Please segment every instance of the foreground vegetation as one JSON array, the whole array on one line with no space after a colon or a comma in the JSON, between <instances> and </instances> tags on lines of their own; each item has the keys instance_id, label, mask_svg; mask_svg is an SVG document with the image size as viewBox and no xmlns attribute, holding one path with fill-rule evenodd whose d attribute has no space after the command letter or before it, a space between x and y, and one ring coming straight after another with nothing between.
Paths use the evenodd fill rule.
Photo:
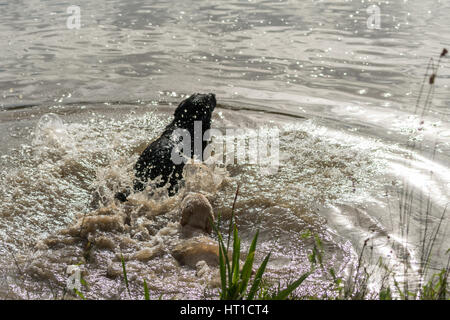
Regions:
<instances>
[{"instance_id":1,"label":"foreground vegetation","mask_svg":"<svg viewBox=\"0 0 450 320\"><path fill-rule=\"evenodd\" d=\"M298 300L322 299L359 300L371 299L388 300L450 300L450 287L448 281L450 273L450 248L447 252L449 256L447 265L438 272L433 274L425 284L416 286L414 291L403 288L413 288L413 285L409 285L407 276L402 286L398 283L393 272L380 260L377 266L385 271L378 292L369 289L369 285L374 279L375 272L369 273L363 262L363 256L368 240L366 240L360 253L355 273L350 275L346 278L339 277L332 268L326 270L323 262L324 256L322 241L318 235L313 235L309 232L305 233L304 237L314 237L314 245L308 257L311 266L310 271L300 276L297 280L292 282L285 288L281 289L279 284L270 286L264 277L267 264L270 258L270 252L265 258L252 279L252 267L257 244L258 232L254 236L242 268L240 266L240 247L241 241L238 235L237 227L234 222L234 203L233 206L228 235L227 246L219 230L220 216L218 224L213 227L218 239L219 249L219 264L221 281L220 300L254 300L258 299L267 300L293 299ZM296 290L318 267L331 281L331 291L336 294L321 296L299 295ZM231 238L233 243L231 254L228 250ZM235 202L238 192L239 188L236 193ZM429 245L434 246L434 242Z\"/></svg>"},{"instance_id":2,"label":"foreground vegetation","mask_svg":"<svg viewBox=\"0 0 450 320\"><path fill-rule=\"evenodd\" d=\"M224 300L284 300L288 299L297 300L364 300L368 299L391 300L450 300L450 287L448 281L450 273L450 257L447 266L431 276L426 283L412 291L404 291L391 272L387 267L380 263L379 266L385 268L386 272L378 292L374 292L368 289L368 285L372 280L373 273L368 273L366 268L361 265L362 251L356 272L345 279L337 276L333 269L325 270L332 284L330 288L334 295L323 296L299 295L296 291L316 268L324 268L322 243L319 237L315 235L315 244L309 256L311 267L310 271L302 275L282 290L279 285L269 285L265 276L266 267L270 257L270 252L265 258L255 273L252 267L257 245L258 231L255 235L241 269L240 262L240 240L236 226L234 224L232 236L233 240L231 253L227 248L222 235L215 225L215 231L218 238L220 252L219 256L220 262L219 267L220 271L221 285L219 299ZM130 295L125 263L122 259L124 280L129 296ZM150 300L150 294L145 279L144 282L144 300ZM389 284L389 279L393 286ZM85 298L78 292L77 294Z\"/></svg>"}]
</instances>

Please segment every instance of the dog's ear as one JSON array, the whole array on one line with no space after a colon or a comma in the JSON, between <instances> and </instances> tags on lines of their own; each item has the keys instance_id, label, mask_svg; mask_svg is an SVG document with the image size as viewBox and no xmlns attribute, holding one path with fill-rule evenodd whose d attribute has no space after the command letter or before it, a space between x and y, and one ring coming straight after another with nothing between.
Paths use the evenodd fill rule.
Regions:
<instances>
[{"instance_id":1,"label":"dog's ear","mask_svg":"<svg viewBox=\"0 0 450 320\"><path fill-rule=\"evenodd\" d=\"M175 119L182 121L186 120L186 119L196 112L194 111L195 106L192 102L192 101L198 94L196 93L182 101L180 103L175 111L174 116Z\"/></svg>"},{"instance_id":2,"label":"dog's ear","mask_svg":"<svg viewBox=\"0 0 450 320\"><path fill-rule=\"evenodd\" d=\"M190 110L192 107L189 102L189 98L184 100L179 104L174 113L174 119L183 122L191 115L189 114L193 111Z\"/></svg>"}]
</instances>

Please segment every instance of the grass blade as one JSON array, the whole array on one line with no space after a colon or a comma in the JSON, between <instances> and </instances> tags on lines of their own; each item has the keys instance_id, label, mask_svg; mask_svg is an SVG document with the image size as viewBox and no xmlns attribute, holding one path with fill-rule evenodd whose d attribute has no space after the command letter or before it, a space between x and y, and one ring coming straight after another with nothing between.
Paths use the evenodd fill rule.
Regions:
<instances>
[{"instance_id":1,"label":"grass blade","mask_svg":"<svg viewBox=\"0 0 450 320\"><path fill-rule=\"evenodd\" d=\"M149 291L145 278L144 281L144 296L145 300L149 301L150 299Z\"/></svg>"},{"instance_id":2,"label":"grass blade","mask_svg":"<svg viewBox=\"0 0 450 320\"><path fill-rule=\"evenodd\" d=\"M221 295L221 299L225 297L225 292L224 292L227 287L226 284L227 280L226 273L226 266L224 263L224 248L220 243L219 245L219 264L220 270L221 284L222 290Z\"/></svg>"},{"instance_id":3,"label":"grass blade","mask_svg":"<svg viewBox=\"0 0 450 320\"><path fill-rule=\"evenodd\" d=\"M74 287L74 291L82 300L86 300L86 299L82 293L76 289Z\"/></svg>"},{"instance_id":4,"label":"grass blade","mask_svg":"<svg viewBox=\"0 0 450 320\"><path fill-rule=\"evenodd\" d=\"M224 267L225 271L228 271L228 278L231 279L231 269L228 255L228 251L227 251L224 243L223 238L220 232L214 224L213 225L214 230L218 236L219 244L219 251L221 248L225 263L226 264Z\"/></svg>"},{"instance_id":5,"label":"grass blade","mask_svg":"<svg viewBox=\"0 0 450 320\"><path fill-rule=\"evenodd\" d=\"M278 293L278 295L273 298L276 300L284 300L303 282L311 273L312 272L308 272L304 274L299 278L299 279L294 282L285 289Z\"/></svg>"},{"instance_id":6,"label":"grass blade","mask_svg":"<svg viewBox=\"0 0 450 320\"><path fill-rule=\"evenodd\" d=\"M130 298L131 296L131 294L130 293L128 281L126 269L125 263L122 253L121 255L121 259L123 272L125 284L129 295Z\"/></svg>"},{"instance_id":7,"label":"grass blade","mask_svg":"<svg viewBox=\"0 0 450 320\"><path fill-rule=\"evenodd\" d=\"M227 247L226 248L227 253L228 253L230 241L231 236L232 228L234 224L234 218L235 206L239 192L240 185L238 184L235 195L232 207L231 216L228 233Z\"/></svg>"},{"instance_id":8,"label":"grass blade","mask_svg":"<svg viewBox=\"0 0 450 320\"><path fill-rule=\"evenodd\" d=\"M254 297L259 288L260 284L268 262L270 258L271 253L269 253L264 260L258 270L255 276L255 278L249 292L249 295L247 296L247 300L253 300Z\"/></svg>"},{"instance_id":9,"label":"grass blade","mask_svg":"<svg viewBox=\"0 0 450 320\"><path fill-rule=\"evenodd\" d=\"M232 277L231 282L236 285L239 279L239 268L240 248L240 239L239 239L236 226L235 225L234 232L233 237L234 237L233 241L233 245L232 266Z\"/></svg>"},{"instance_id":10,"label":"grass blade","mask_svg":"<svg viewBox=\"0 0 450 320\"><path fill-rule=\"evenodd\" d=\"M258 237L259 233L259 229L254 237L251 245L249 249L247 257L242 270L241 277L242 282L239 290L241 294L244 294L247 288L248 283L251 276L252 269L256 247Z\"/></svg>"}]
</instances>

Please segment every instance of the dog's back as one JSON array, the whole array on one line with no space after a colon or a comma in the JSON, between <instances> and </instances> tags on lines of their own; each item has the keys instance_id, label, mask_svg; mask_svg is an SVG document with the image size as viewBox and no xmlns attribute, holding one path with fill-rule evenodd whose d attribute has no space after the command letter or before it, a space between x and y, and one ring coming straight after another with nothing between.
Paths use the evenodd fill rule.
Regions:
<instances>
[{"instance_id":1,"label":"dog's back","mask_svg":"<svg viewBox=\"0 0 450 320\"><path fill-rule=\"evenodd\" d=\"M165 129L161 136L150 144L139 157L134 167L135 172L134 191L143 191L150 180L154 180L160 177L159 181L155 183L154 187L159 188L164 186L168 183L168 193L171 196L177 193L179 186L179 180L181 180L184 166L184 161L178 164L172 162L172 156L173 150L176 146L173 136L175 130L182 129L189 133L191 141L191 151L188 158L192 158L194 154L194 125L195 121L201 121L202 126L201 139L203 138L204 132L210 128L211 119L211 115L216 105L215 94L195 94L183 101L182 101L175 111L173 120ZM116 198L124 202L130 193L130 189L116 194ZM202 154L207 144L202 140Z\"/></svg>"}]
</instances>

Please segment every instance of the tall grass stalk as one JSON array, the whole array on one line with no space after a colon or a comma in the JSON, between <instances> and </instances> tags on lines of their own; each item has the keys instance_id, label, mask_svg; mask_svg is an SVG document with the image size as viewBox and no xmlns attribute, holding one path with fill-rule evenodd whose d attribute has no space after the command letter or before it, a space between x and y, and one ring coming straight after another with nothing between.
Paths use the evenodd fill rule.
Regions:
<instances>
[{"instance_id":1,"label":"tall grass stalk","mask_svg":"<svg viewBox=\"0 0 450 320\"><path fill-rule=\"evenodd\" d=\"M127 274L125 262L122 253L121 255L122 270L123 272L124 280L129 297L131 298L131 294L130 292L128 279Z\"/></svg>"},{"instance_id":2,"label":"tall grass stalk","mask_svg":"<svg viewBox=\"0 0 450 320\"><path fill-rule=\"evenodd\" d=\"M394 286L401 292L401 297L405 299L414 298L418 298L430 284L435 275L427 282L431 261L432 252L437 240L447 209L446 205L435 227L432 227L430 218L433 218L433 203L430 192L426 195L425 206L423 206L423 193L416 194L415 188L404 179L402 188L398 190L398 200L399 222L400 235L403 240L402 250L404 279L403 280L403 289L399 290L401 285L395 280ZM433 58L430 59L427 65L424 77L421 84L417 100L415 105L414 114L419 116L420 122L418 131L423 130L424 118L425 114L430 110L434 93L437 76L442 59L447 55L448 51L443 49L436 64ZM419 284L413 287L411 286L409 276L409 263L410 253L408 249L411 222L414 212L413 202L419 197L419 212L421 220L423 220L425 224L420 232L419 257L420 255ZM413 143L408 143L408 148L410 152L409 157L413 160L413 152L423 151L421 143L415 139L409 139ZM435 157L437 144L435 139L432 154L432 160ZM423 99L427 82L429 86ZM430 172L430 180L434 173Z\"/></svg>"}]
</instances>

